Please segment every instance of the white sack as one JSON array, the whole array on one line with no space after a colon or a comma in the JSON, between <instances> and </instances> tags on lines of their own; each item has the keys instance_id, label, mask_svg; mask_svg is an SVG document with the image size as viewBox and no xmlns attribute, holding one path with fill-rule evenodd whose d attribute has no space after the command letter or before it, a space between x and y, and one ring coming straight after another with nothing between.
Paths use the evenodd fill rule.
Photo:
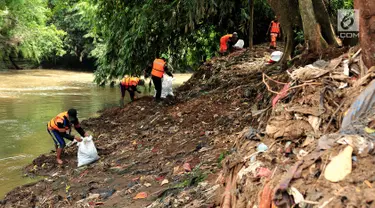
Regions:
<instances>
[{"instance_id":1,"label":"white sack","mask_svg":"<svg viewBox=\"0 0 375 208\"><path fill-rule=\"evenodd\" d=\"M77 155L78 161L78 167L89 164L99 159L98 153L94 143L91 136L87 137L84 137L82 141L77 143L78 149Z\"/></svg>"},{"instance_id":2,"label":"white sack","mask_svg":"<svg viewBox=\"0 0 375 208\"><path fill-rule=\"evenodd\" d=\"M162 80L162 87L161 98L165 98L169 95L174 96L173 91L173 87L172 89L173 83L174 78L173 78L169 76L164 76ZM156 90L154 96L155 97L156 95Z\"/></svg>"},{"instance_id":3,"label":"white sack","mask_svg":"<svg viewBox=\"0 0 375 208\"><path fill-rule=\"evenodd\" d=\"M241 39L239 39L235 45L234 46L234 47L239 48L243 48L244 46L244 41Z\"/></svg>"}]
</instances>

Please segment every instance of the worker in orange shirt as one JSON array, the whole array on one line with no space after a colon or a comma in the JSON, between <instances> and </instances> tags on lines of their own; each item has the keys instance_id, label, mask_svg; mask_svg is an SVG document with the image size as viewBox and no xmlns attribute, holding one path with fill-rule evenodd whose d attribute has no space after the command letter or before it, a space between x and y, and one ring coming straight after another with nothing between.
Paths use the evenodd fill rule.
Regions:
<instances>
[{"instance_id":1,"label":"worker in orange shirt","mask_svg":"<svg viewBox=\"0 0 375 208\"><path fill-rule=\"evenodd\" d=\"M141 93L137 88L137 86L144 86L144 80L140 79L137 77L130 77L126 75L123 78L120 83L121 95L120 105L123 106L124 104L124 102L125 92L128 91L130 95L131 101L134 101L135 97L135 92Z\"/></svg>"},{"instance_id":2,"label":"worker in orange shirt","mask_svg":"<svg viewBox=\"0 0 375 208\"><path fill-rule=\"evenodd\" d=\"M225 55L228 51L231 52L233 47L237 42L238 40L238 36L236 32L232 33L234 34L228 34L221 37L220 42L220 53L221 55Z\"/></svg>"},{"instance_id":3,"label":"worker in orange shirt","mask_svg":"<svg viewBox=\"0 0 375 208\"><path fill-rule=\"evenodd\" d=\"M153 61L151 73L151 77L154 84L156 93L155 100L156 102L160 102L161 100L162 83L162 79L165 73L170 76L173 77L173 75L169 70L167 66L167 57L164 53L161 58L157 58Z\"/></svg>"},{"instance_id":4,"label":"worker in orange shirt","mask_svg":"<svg viewBox=\"0 0 375 208\"><path fill-rule=\"evenodd\" d=\"M271 41L270 44L270 48L272 49L276 49L277 45L276 46L277 37L279 37L281 33L280 26L280 24L276 15L275 18L270 24L267 32L267 36L271 31L270 36Z\"/></svg>"}]
</instances>

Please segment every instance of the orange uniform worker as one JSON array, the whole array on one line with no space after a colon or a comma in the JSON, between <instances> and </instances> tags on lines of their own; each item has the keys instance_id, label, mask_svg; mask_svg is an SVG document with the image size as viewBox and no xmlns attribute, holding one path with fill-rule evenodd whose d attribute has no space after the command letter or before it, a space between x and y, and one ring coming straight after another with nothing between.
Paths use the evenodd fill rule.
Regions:
<instances>
[{"instance_id":1,"label":"orange uniform worker","mask_svg":"<svg viewBox=\"0 0 375 208\"><path fill-rule=\"evenodd\" d=\"M152 68L151 74L152 80L154 84L156 92L156 100L158 103L161 99L162 81L162 79L164 75L164 73L166 73L170 76L173 77L172 73L170 72L167 66L166 59L167 57L163 55L161 58L156 58L153 63Z\"/></svg>"},{"instance_id":2,"label":"orange uniform worker","mask_svg":"<svg viewBox=\"0 0 375 208\"><path fill-rule=\"evenodd\" d=\"M125 96L125 92L128 91L130 95L131 101L134 101L135 93L136 92L141 93L137 88L138 85L143 86L145 81L136 77L132 77L124 76L120 83L121 93L122 96L121 97L122 100L120 101L122 104Z\"/></svg>"},{"instance_id":3,"label":"orange uniform worker","mask_svg":"<svg viewBox=\"0 0 375 208\"><path fill-rule=\"evenodd\" d=\"M72 141L75 140L79 142L83 141L82 140L79 136L74 136L70 135L72 125L74 125L74 127L79 134L83 137L89 136L88 135L81 127L77 117L77 110L75 109L70 109L66 112L63 112L59 114L50 121L48 122L47 126L47 130L50 135L54 141L56 149L57 163L62 165L63 161L61 159L61 155L65 146L65 143L64 138L65 138Z\"/></svg>"},{"instance_id":4,"label":"orange uniform worker","mask_svg":"<svg viewBox=\"0 0 375 208\"><path fill-rule=\"evenodd\" d=\"M228 50L231 51L232 47L236 44L238 40L238 36L236 32L232 33L234 34L228 34L221 37L220 42L220 52L223 56Z\"/></svg>"},{"instance_id":5,"label":"orange uniform worker","mask_svg":"<svg viewBox=\"0 0 375 208\"><path fill-rule=\"evenodd\" d=\"M267 32L267 36L271 31L270 36L271 41L270 44L270 48L272 49L276 49L277 45L276 44L277 38L280 34L281 32L280 28L280 24L277 17L275 17L275 20L271 21L270 25Z\"/></svg>"}]
</instances>

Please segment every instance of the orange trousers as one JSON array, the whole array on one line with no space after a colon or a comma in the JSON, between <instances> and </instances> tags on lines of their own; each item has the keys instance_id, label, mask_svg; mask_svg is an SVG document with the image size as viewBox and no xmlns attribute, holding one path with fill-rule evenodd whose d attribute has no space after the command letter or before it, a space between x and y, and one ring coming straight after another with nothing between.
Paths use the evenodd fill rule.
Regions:
<instances>
[{"instance_id":1,"label":"orange trousers","mask_svg":"<svg viewBox=\"0 0 375 208\"><path fill-rule=\"evenodd\" d=\"M276 48L277 45L276 44L277 39L278 35L278 33L272 33L270 34L271 38L270 46L272 46Z\"/></svg>"}]
</instances>

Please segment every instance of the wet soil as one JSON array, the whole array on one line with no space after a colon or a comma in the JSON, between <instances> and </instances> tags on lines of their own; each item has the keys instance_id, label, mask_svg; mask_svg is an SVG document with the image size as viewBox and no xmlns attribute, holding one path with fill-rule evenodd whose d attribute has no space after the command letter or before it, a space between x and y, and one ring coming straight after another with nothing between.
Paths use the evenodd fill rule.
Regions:
<instances>
[{"instance_id":1,"label":"wet soil","mask_svg":"<svg viewBox=\"0 0 375 208\"><path fill-rule=\"evenodd\" d=\"M374 199L374 191L362 181L368 180L371 185L375 180L375 175L367 171L375 166L374 157L358 157L358 162L354 162L352 174L346 180L339 183L328 182L321 175L323 167L327 164L330 158L341 150L343 146L335 145L332 149L319 153L315 153L318 137L304 145L312 128L302 128L301 133L289 131L293 136L274 137L267 135L266 128L270 121L276 121L280 128L286 127L296 114L292 112L285 112L284 105L297 103L308 104L312 108L319 104L320 88L311 86L291 91L278 108L272 109L271 101L275 96L262 82L262 73L266 73L275 80L286 83L289 79L287 73L265 66L270 50L265 45L259 46L253 51L239 51L225 57L219 57L203 64L190 80L176 90L176 98L168 98L162 103L155 103L151 97L144 97L121 108L117 107L103 110L100 117L83 121L82 126L93 133L100 160L85 167L77 168L77 146L67 147L64 157L65 164L61 166L55 165L55 158L53 154L42 155L34 160L32 164L25 168L27 176L42 175L47 178L36 183L20 187L7 194L0 207L150 207L225 207L224 199L229 189L231 197L231 207L252 207L262 202L262 190L268 184L274 191L288 174L292 166L303 161L298 176L293 177L291 185L296 188L309 200L321 204L331 199L328 207L371 207ZM262 163L261 166L272 171L272 175L269 179L244 173L241 179L237 178L241 169L249 165L254 165L254 161L249 162L259 143L263 143L270 149L265 153L257 154L255 161ZM325 105L329 111L322 115L323 123L329 125L327 133L335 132L344 109L329 122L336 102L341 102L344 96L331 96ZM270 87L277 91L282 90L280 84L270 82ZM141 199L133 199L137 194L145 191L148 197ZM301 148L309 154L305 158L299 155ZM301 125L301 121L297 121L296 128ZM278 207L291 207L285 204Z\"/></svg>"}]
</instances>

